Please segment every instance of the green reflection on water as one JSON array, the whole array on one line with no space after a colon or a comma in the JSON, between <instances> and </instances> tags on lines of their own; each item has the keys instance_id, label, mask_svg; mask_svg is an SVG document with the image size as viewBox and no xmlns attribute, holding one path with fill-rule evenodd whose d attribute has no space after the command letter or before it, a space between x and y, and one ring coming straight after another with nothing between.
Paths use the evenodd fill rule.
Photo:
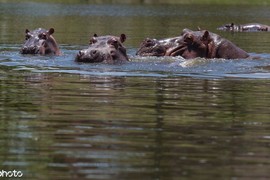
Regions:
<instances>
[{"instance_id":1,"label":"green reflection on water","mask_svg":"<svg viewBox=\"0 0 270 180\"><path fill-rule=\"evenodd\" d=\"M240 0L236 1L232 0L224 0L220 1L214 0L180 0L182 1L176 0L157 0L159 1L153 0L9 0L9 2L23 2L21 1L28 2L40 2L57 3L61 3L76 4L81 3L100 4L109 4L107 3L114 4L119 4L117 3L124 4L243 4L249 4L253 5L257 4L263 4L265 5L270 3L270 1L268 0L259 0L255 1L251 0ZM7 0L1 0L0 2L7 2Z\"/></svg>"},{"instance_id":2,"label":"green reflection on water","mask_svg":"<svg viewBox=\"0 0 270 180\"><path fill-rule=\"evenodd\" d=\"M268 91L269 84L268 80L258 82L254 80L247 81L231 80L208 80L188 78L173 78L103 77L58 74L15 73L6 70L2 75L1 92L1 141L3 145L0 151L2 156L1 160L3 169L15 168L23 171L26 177L39 178L49 177L54 178L67 178L71 177L117 179L127 178L136 179L140 177L151 178L163 178L176 179L180 177L193 179L215 177L221 178L242 177L268 177L268 154L269 102L270 97ZM253 169L252 173L245 172L249 167Z\"/></svg>"}]
</instances>

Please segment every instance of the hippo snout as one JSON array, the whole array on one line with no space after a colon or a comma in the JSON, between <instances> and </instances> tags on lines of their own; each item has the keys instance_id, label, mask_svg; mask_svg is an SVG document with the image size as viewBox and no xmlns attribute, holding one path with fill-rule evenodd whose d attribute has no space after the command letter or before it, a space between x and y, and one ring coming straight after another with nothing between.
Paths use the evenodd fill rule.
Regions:
<instances>
[{"instance_id":1,"label":"hippo snout","mask_svg":"<svg viewBox=\"0 0 270 180\"><path fill-rule=\"evenodd\" d=\"M82 57L88 54L89 56L93 58L99 55L100 54L97 50L93 49L95 50L91 50L88 52L84 50L79 51L78 54L79 57Z\"/></svg>"},{"instance_id":2,"label":"hippo snout","mask_svg":"<svg viewBox=\"0 0 270 180\"><path fill-rule=\"evenodd\" d=\"M39 50L39 47L37 46L23 46L21 50L21 54L37 54Z\"/></svg>"},{"instance_id":3,"label":"hippo snout","mask_svg":"<svg viewBox=\"0 0 270 180\"><path fill-rule=\"evenodd\" d=\"M85 50L81 50L77 53L76 57L76 61L81 62L99 62L103 61L103 59L104 55L99 51L96 49L90 49L92 50L87 49Z\"/></svg>"},{"instance_id":4,"label":"hippo snout","mask_svg":"<svg viewBox=\"0 0 270 180\"><path fill-rule=\"evenodd\" d=\"M98 54L100 54L97 50L93 50L87 51L82 50L80 51L79 51L78 55L81 57L85 56L89 56L90 58L94 58L98 56Z\"/></svg>"},{"instance_id":5,"label":"hippo snout","mask_svg":"<svg viewBox=\"0 0 270 180\"><path fill-rule=\"evenodd\" d=\"M84 53L83 51L79 51L77 55L77 57L81 57L85 54Z\"/></svg>"},{"instance_id":6,"label":"hippo snout","mask_svg":"<svg viewBox=\"0 0 270 180\"><path fill-rule=\"evenodd\" d=\"M78 52L76 56L76 60L79 61L81 60L84 55L85 54L83 50L82 50Z\"/></svg>"}]
</instances>

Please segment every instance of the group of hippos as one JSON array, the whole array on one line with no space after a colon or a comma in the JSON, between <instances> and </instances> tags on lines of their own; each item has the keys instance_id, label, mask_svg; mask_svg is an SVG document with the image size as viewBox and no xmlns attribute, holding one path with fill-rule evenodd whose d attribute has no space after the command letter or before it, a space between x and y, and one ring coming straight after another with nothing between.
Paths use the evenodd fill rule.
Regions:
<instances>
[{"instance_id":1,"label":"group of hippos","mask_svg":"<svg viewBox=\"0 0 270 180\"><path fill-rule=\"evenodd\" d=\"M231 59L248 58L250 54L238 47L230 41L218 35L207 30L199 30L195 31L188 29L184 29L180 36L158 40L147 38L141 42L140 46L136 53L139 56L155 56L159 57L166 56L180 56L186 59L190 59L199 57L204 58L218 58ZM93 63L102 62L109 63L129 61L126 49L123 44L126 39L126 35L122 33L119 37L110 35L102 36L95 34L90 39L88 48L79 51L75 57L75 61L80 62L86 62ZM52 35L54 31L53 27L48 30L40 28L30 31L26 28L25 42L20 51L21 54L36 54L45 55L50 54L57 55L61 54L58 44ZM216 29L220 30L236 32L249 31L270 31L270 26L255 23L242 25L236 25L232 23L221 26Z\"/></svg>"}]
</instances>

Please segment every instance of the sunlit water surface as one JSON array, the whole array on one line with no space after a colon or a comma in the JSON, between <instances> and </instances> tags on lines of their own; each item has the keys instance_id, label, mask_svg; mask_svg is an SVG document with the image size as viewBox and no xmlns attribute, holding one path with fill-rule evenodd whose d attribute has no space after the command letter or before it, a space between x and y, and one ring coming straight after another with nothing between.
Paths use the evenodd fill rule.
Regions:
<instances>
[{"instance_id":1,"label":"sunlit water surface","mask_svg":"<svg viewBox=\"0 0 270 180\"><path fill-rule=\"evenodd\" d=\"M0 3L0 90L0 143L0 170L17 170L22 172L25 179L270 179L270 159L269 155L270 141L270 52L269 45L270 33L229 33L216 31L216 27L232 21L239 23L256 22L270 24L269 6L201 6L111 5L25 3ZM197 26L213 31L232 41L242 48L249 52L251 56L260 56L259 60L192 59L187 61L180 57L152 58L137 57L135 54L140 42L146 37L161 38L176 36L185 28L196 29ZM79 64L74 61L75 54L86 46L92 33L117 35L125 32L128 38L125 44L131 62L116 65L102 64ZM54 35L60 45L63 55L59 56L20 55L19 51L24 38L24 28L34 29L38 27L54 27L56 31Z\"/></svg>"}]
</instances>

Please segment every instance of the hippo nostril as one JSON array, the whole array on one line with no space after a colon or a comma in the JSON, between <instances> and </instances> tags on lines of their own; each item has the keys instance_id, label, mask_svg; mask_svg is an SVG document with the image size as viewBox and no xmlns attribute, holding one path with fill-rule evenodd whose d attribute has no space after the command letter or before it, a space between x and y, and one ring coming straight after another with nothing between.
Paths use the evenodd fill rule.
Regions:
<instances>
[{"instance_id":1,"label":"hippo nostril","mask_svg":"<svg viewBox=\"0 0 270 180\"><path fill-rule=\"evenodd\" d=\"M94 55L98 52L96 50L92 50L91 53L93 55Z\"/></svg>"},{"instance_id":2,"label":"hippo nostril","mask_svg":"<svg viewBox=\"0 0 270 180\"><path fill-rule=\"evenodd\" d=\"M78 54L78 56L83 56L84 55L83 51L79 51Z\"/></svg>"}]
</instances>

